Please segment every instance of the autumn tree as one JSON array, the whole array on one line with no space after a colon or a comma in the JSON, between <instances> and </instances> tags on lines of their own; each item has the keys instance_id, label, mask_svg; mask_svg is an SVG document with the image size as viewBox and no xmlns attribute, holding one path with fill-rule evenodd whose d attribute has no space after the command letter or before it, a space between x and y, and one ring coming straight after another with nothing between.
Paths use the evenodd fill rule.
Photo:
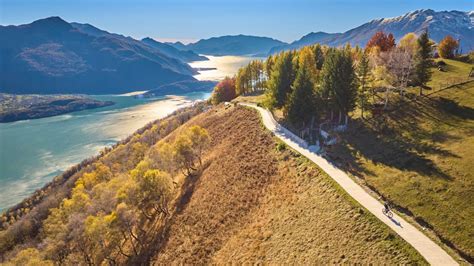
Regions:
<instances>
[{"instance_id":1,"label":"autumn tree","mask_svg":"<svg viewBox=\"0 0 474 266\"><path fill-rule=\"evenodd\" d=\"M408 33L402 37L399 42L398 47L408 51L414 55L417 53L418 47L418 39L415 33Z\"/></svg>"},{"instance_id":2,"label":"autumn tree","mask_svg":"<svg viewBox=\"0 0 474 266\"><path fill-rule=\"evenodd\" d=\"M170 173L174 173L177 169L176 168L176 163L173 157L173 149L172 144L171 144L166 141L160 141L152 151L151 150L150 157L151 157L153 162L157 167L157 168L162 169Z\"/></svg>"},{"instance_id":3,"label":"autumn tree","mask_svg":"<svg viewBox=\"0 0 474 266\"><path fill-rule=\"evenodd\" d=\"M136 201L136 205L139 209L144 211L144 213L148 219L153 220L155 215L160 214L168 215L168 203L171 198L172 180L170 176L165 172L155 169L148 169L143 172L139 172L136 174L132 174L132 178L134 178L137 185L137 189L135 197Z\"/></svg>"},{"instance_id":4,"label":"autumn tree","mask_svg":"<svg viewBox=\"0 0 474 266\"><path fill-rule=\"evenodd\" d=\"M186 176L190 176L196 170L195 165L195 158L194 153L192 149L192 143L190 139L186 135L182 134L183 135L178 136L174 143L173 142L174 155L173 157L176 162L180 168Z\"/></svg>"},{"instance_id":5,"label":"autumn tree","mask_svg":"<svg viewBox=\"0 0 474 266\"><path fill-rule=\"evenodd\" d=\"M389 51L395 47L395 40L392 34L391 33L387 35L382 31L377 31L371 38L367 43L366 48L367 50L373 48L373 47L377 47L383 52Z\"/></svg>"},{"instance_id":6,"label":"autumn tree","mask_svg":"<svg viewBox=\"0 0 474 266\"><path fill-rule=\"evenodd\" d=\"M399 90L403 97L406 88L412 77L414 72L414 56L409 50L399 47L398 47L391 52L384 54L384 58L385 64L389 73L391 74L391 78L390 83L394 88Z\"/></svg>"},{"instance_id":7,"label":"autumn tree","mask_svg":"<svg viewBox=\"0 0 474 266\"><path fill-rule=\"evenodd\" d=\"M454 58L455 54L455 50L459 47L459 43L452 36L448 35L439 43L438 48L438 52L440 56L440 57L448 59Z\"/></svg>"},{"instance_id":8,"label":"autumn tree","mask_svg":"<svg viewBox=\"0 0 474 266\"><path fill-rule=\"evenodd\" d=\"M205 148L209 144L210 138L208 133L205 129L198 126L194 126L189 128L183 133L179 135L173 144L173 157L175 161L184 172L186 176L191 176L196 169L196 160L201 168L202 165L202 153Z\"/></svg>"},{"instance_id":9,"label":"autumn tree","mask_svg":"<svg viewBox=\"0 0 474 266\"><path fill-rule=\"evenodd\" d=\"M122 240L122 235L117 231L113 225L116 219L116 213L114 212L107 214L101 212L96 215L89 215L84 222L84 236L86 236L87 242L87 247L90 251L90 259L95 264L99 264L105 260L112 264L117 264L116 256L113 254Z\"/></svg>"},{"instance_id":10,"label":"autumn tree","mask_svg":"<svg viewBox=\"0 0 474 266\"><path fill-rule=\"evenodd\" d=\"M191 127L187 129L186 133L185 133L190 140L191 141L191 145L197 158L199 162L199 165L202 166L202 157L204 149L206 149L209 145L210 141L210 137L206 129L203 128L198 126L191 126Z\"/></svg>"},{"instance_id":11,"label":"autumn tree","mask_svg":"<svg viewBox=\"0 0 474 266\"><path fill-rule=\"evenodd\" d=\"M223 102L230 101L236 97L236 93L235 80L234 78L226 77L225 79L218 83L214 89L214 90L211 97L211 101L213 104L217 104Z\"/></svg>"},{"instance_id":12,"label":"autumn tree","mask_svg":"<svg viewBox=\"0 0 474 266\"><path fill-rule=\"evenodd\" d=\"M387 36L387 49L390 50L394 48L395 46L396 48L396 41L392 33L389 33Z\"/></svg>"},{"instance_id":13,"label":"autumn tree","mask_svg":"<svg viewBox=\"0 0 474 266\"><path fill-rule=\"evenodd\" d=\"M28 248L19 252L12 260L5 264L5 265L9 265L28 266L35 266L39 265L46 266L52 266L54 265L53 261L43 259L41 254L37 249L33 248Z\"/></svg>"},{"instance_id":14,"label":"autumn tree","mask_svg":"<svg viewBox=\"0 0 474 266\"><path fill-rule=\"evenodd\" d=\"M249 75L248 71L249 72L247 67L240 67L238 71L235 78L236 95L243 95L247 93L248 93L249 90L248 85L249 87L249 79L250 79Z\"/></svg>"},{"instance_id":15,"label":"autumn tree","mask_svg":"<svg viewBox=\"0 0 474 266\"><path fill-rule=\"evenodd\" d=\"M264 65L262 61L258 60L252 60L247 67L250 68L250 78L251 82L250 86L251 88L251 92L259 91L263 89L264 87L264 73L263 75L264 69Z\"/></svg>"},{"instance_id":16,"label":"autumn tree","mask_svg":"<svg viewBox=\"0 0 474 266\"><path fill-rule=\"evenodd\" d=\"M432 53L432 43L429 39L428 31L424 31L417 40L417 49L415 57L415 82L420 88L420 96L423 92L423 88L426 84L431 78L432 73L431 68L433 64Z\"/></svg>"}]
</instances>

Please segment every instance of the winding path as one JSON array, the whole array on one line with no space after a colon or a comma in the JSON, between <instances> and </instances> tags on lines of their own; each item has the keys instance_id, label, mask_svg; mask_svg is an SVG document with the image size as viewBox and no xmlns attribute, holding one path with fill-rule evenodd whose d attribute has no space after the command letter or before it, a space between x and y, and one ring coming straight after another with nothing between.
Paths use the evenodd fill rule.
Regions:
<instances>
[{"instance_id":1,"label":"winding path","mask_svg":"<svg viewBox=\"0 0 474 266\"><path fill-rule=\"evenodd\" d=\"M394 213L393 218L389 218L382 213L383 205L376 199L369 194L343 171L339 169L324 158L309 150L307 144L301 139L279 124L268 110L249 103L240 103L241 105L251 107L259 111L262 117L263 122L266 128L291 147L315 163L329 175L333 179L352 197L381 221L386 224L417 250L431 265L458 265L458 263L444 250L415 227Z\"/></svg>"}]
</instances>

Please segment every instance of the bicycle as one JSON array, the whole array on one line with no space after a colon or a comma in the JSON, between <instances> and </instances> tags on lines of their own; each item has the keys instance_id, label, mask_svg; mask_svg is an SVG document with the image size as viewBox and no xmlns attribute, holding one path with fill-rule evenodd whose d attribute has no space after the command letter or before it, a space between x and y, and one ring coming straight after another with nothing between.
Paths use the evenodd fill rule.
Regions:
<instances>
[{"instance_id":1,"label":"bicycle","mask_svg":"<svg viewBox=\"0 0 474 266\"><path fill-rule=\"evenodd\" d=\"M384 207L382 210L383 214L390 218L394 217L393 216L393 212L389 209Z\"/></svg>"}]
</instances>

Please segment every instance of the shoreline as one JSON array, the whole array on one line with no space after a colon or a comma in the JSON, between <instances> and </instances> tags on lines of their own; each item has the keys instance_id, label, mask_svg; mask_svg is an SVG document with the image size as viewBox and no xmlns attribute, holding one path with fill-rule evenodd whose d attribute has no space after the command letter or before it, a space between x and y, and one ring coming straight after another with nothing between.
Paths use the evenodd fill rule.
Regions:
<instances>
[{"instance_id":1,"label":"shoreline","mask_svg":"<svg viewBox=\"0 0 474 266\"><path fill-rule=\"evenodd\" d=\"M19 121L37 119L56 116L74 112L110 106L116 103L112 101L103 101L80 95L28 95L6 94L0 94L0 123L10 123Z\"/></svg>"},{"instance_id":2,"label":"shoreline","mask_svg":"<svg viewBox=\"0 0 474 266\"><path fill-rule=\"evenodd\" d=\"M65 168L58 173L51 177L49 177L49 181L46 182L36 188L28 189L28 194L22 197L18 197L14 204L5 206L0 206L0 214L1 214L14 207L18 205L35 194L37 190L42 190L46 186L52 182L54 182L54 179L60 176L79 164L88 158L93 158L101 154L103 150L117 145L123 143L132 136L138 132L143 131L149 124L153 124L160 120L167 119L177 113L179 113L183 110L190 108L194 108L195 105L203 101L198 99L194 100L188 99L184 96L171 95L163 98L172 102L178 102L176 105L177 108L171 112L160 118L154 119L143 124L135 130L128 134L122 136L122 137L115 139L114 143L110 143L100 148L98 152L96 151L92 154L87 156L81 157L81 159ZM140 112L153 112L155 107L152 103L141 105L137 111ZM62 165L53 159L52 163L56 165ZM44 176L51 176L51 173ZM64 156L59 154L58 156ZM9 201L13 202L13 200L9 200ZM131 116L133 117L137 115ZM103 128L106 129L107 127Z\"/></svg>"}]
</instances>

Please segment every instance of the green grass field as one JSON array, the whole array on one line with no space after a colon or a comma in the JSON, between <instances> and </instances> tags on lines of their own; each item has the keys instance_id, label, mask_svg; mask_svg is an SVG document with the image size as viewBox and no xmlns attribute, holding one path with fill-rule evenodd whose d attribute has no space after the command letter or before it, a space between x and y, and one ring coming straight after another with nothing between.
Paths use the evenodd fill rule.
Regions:
<instances>
[{"instance_id":1,"label":"green grass field","mask_svg":"<svg viewBox=\"0 0 474 266\"><path fill-rule=\"evenodd\" d=\"M380 121L355 119L351 131L342 136L342 142L330 152L349 171L356 176L361 177L371 187L400 207L412 213L416 220L427 223L440 236L452 244L467 257L474 257L474 105L474 80L467 83L434 93L428 97L417 97L415 101L405 103L399 108L385 116L385 120ZM467 78L472 65L446 59L448 72L434 71L433 78L429 85L434 88L441 85L447 79Z\"/></svg>"},{"instance_id":2,"label":"green grass field","mask_svg":"<svg viewBox=\"0 0 474 266\"><path fill-rule=\"evenodd\" d=\"M446 72L442 72L436 69L433 69L432 74L432 78L430 82L428 82L427 86L432 88L433 91L436 91L447 86L449 84L458 83L467 80L470 72L473 65L461 62L455 60L445 59L438 59L435 61L443 61L447 64L445 68Z\"/></svg>"},{"instance_id":3,"label":"green grass field","mask_svg":"<svg viewBox=\"0 0 474 266\"><path fill-rule=\"evenodd\" d=\"M390 109L396 109L385 115L385 119L360 120L360 110L355 110L352 115L352 130L341 136L342 142L328 152L346 169L354 175L363 178L364 183L391 201L424 225L433 229L436 234L452 245L467 257L474 257L474 100L474 79L467 83L446 89L450 85L468 81L468 75L474 65L452 60L442 59L447 63L444 73L433 67L432 79L427 85L432 89L424 90L424 94L429 96L418 97L419 88L414 87L407 90L410 99L415 101L402 101L396 92L390 98ZM258 103L262 102L264 95L240 96L236 101L244 101ZM278 110L273 113L281 121ZM366 117L372 116L366 112Z\"/></svg>"}]
</instances>

